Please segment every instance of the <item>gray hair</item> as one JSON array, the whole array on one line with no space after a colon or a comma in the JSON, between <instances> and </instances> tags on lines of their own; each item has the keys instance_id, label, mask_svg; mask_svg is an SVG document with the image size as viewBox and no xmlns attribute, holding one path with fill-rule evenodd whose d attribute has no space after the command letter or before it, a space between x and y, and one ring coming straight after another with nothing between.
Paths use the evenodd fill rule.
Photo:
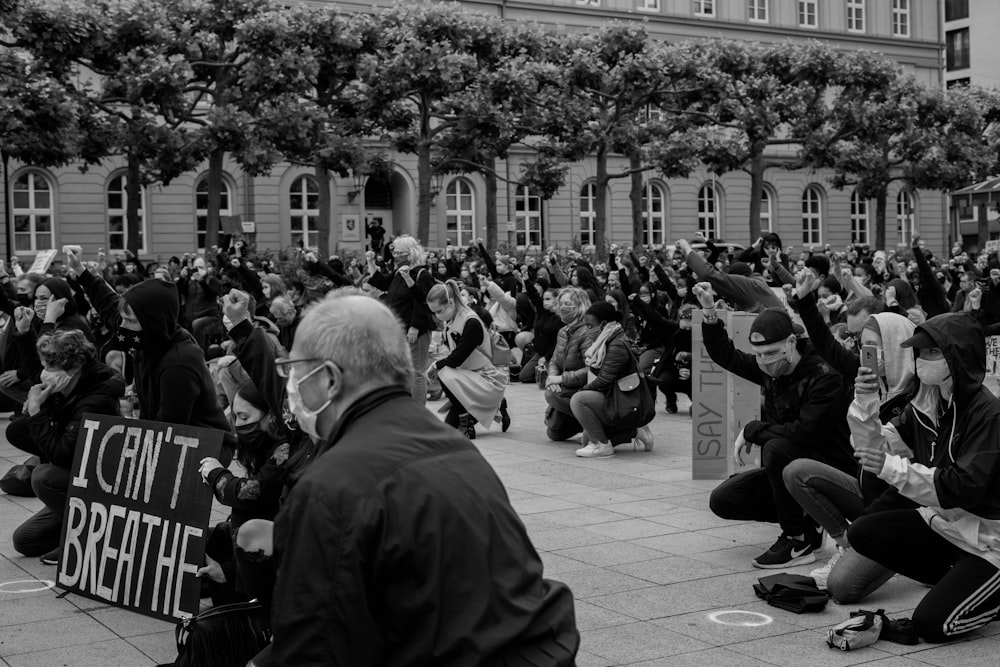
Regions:
<instances>
[{"instance_id":1,"label":"gray hair","mask_svg":"<svg viewBox=\"0 0 1000 667\"><path fill-rule=\"evenodd\" d=\"M359 384L374 379L409 386L413 373L409 344L406 340L402 324L390 309L380 301L355 288L345 288L332 291L325 298L308 307L296 332L295 343L303 355L333 361L342 369L348 382Z\"/></svg>"},{"instance_id":2,"label":"gray hair","mask_svg":"<svg viewBox=\"0 0 1000 667\"><path fill-rule=\"evenodd\" d=\"M405 251L409 253L409 260L413 266L418 266L423 265L426 261L426 252L415 238L409 235L404 234L392 240L393 251Z\"/></svg>"}]
</instances>

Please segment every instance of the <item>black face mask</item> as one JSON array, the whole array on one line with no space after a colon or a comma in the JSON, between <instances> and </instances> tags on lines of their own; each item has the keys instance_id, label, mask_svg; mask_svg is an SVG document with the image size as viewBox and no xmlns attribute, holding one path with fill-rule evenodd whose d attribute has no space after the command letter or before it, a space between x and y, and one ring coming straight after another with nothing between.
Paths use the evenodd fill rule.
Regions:
<instances>
[{"instance_id":1,"label":"black face mask","mask_svg":"<svg viewBox=\"0 0 1000 667\"><path fill-rule=\"evenodd\" d=\"M26 293L17 293L15 298L18 304L25 307L32 307L34 302L33 295Z\"/></svg>"},{"instance_id":2,"label":"black face mask","mask_svg":"<svg viewBox=\"0 0 1000 667\"><path fill-rule=\"evenodd\" d=\"M142 331L137 331L121 328L119 328L108 343L110 349L121 351L134 356L142 347L143 338Z\"/></svg>"},{"instance_id":3,"label":"black face mask","mask_svg":"<svg viewBox=\"0 0 1000 667\"><path fill-rule=\"evenodd\" d=\"M258 453L265 450L271 444L272 440L270 436L267 432L260 430L259 423L249 423L234 427L240 448L247 452Z\"/></svg>"}]
</instances>

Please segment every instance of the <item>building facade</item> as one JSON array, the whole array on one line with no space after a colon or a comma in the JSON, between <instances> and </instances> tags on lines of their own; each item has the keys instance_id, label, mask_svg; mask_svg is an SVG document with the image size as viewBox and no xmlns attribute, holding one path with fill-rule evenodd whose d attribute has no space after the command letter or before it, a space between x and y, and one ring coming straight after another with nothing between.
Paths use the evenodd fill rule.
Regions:
<instances>
[{"instance_id":1,"label":"building facade","mask_svg":"<svg viewBox=\"0 0 1000 667\"><path fill-rule=\"evenodd\" d=\"M470 0L458 3L469 10L493 14L511 21L531 21L564 29L593 30L613 20L642 20L651 35L669 41L716 38L763 42L819 40L841 49L877 51L897 61L901 69L927 85L942 85L941 8L936 0ZM46 170L16 164L10 175L15 228L15 254L25 259L46 248L80 244L88 254L100 247L113 251L125 248L125 164L112 161L82 174L77 169ZM874 242L874 203L829 186L829 172L768 169L762 205L762 228L780 234L785 244L798 247ZM741 172L715 177L703 169L687 178L664 179L651 174L645 184L643 202L646 243L658 245L700 233L748 244L749 177ZM226 169L222 216L240 216L260 249L315 244L320 184L308 169L280 164L269 177L248 177L232 163ZM573 164L565 186L547 201L525 187L503 186L498 194L499 239L511 246L542 248L594 244L595 166L591 160ZM393 155L392 172L386 179L332 179L330 252L358 251L365 246L364 223L378 218L390 235L416 231L416 159L407 155ZM204 247L207 185L204 168L163 185L146 188L141 205L144 222L142 257L162 260ZM485 235L485 184L479 175L445 176L435 187L430 238L421 240L430 247L468 244ZM933 249L943 250L950 242L944 197L939 192L892 190L887 215L887 246L906 241L917 231ZM609 242L630 243L632 237L628 179L609 184ZM513 153L498 169L515 179L528 155ZM372 1L335 3L347 11L371 11Z\"/></svg>"},{"instance_id":2,"label":"building facade","mask_svg":"<svg viewBox=\"0 0 1000 667\"><path fill-rule=\"evenodd\" d=\"M1000 85L1000 46L991 30L1000 24L1000 3L993 0L944 0L945 83L948 87L959 85L975 85L990 87Z\"/></svg>"}]
</instances>

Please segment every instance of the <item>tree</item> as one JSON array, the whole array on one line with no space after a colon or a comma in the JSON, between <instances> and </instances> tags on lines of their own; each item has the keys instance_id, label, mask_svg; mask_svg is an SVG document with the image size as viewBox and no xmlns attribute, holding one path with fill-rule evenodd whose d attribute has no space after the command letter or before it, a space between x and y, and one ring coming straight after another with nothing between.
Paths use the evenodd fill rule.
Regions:
<instances>
[{"instance_id":1,"label":"tree","mask_svg":"<svg viewBox=\"0 0 1000 667\"><path fill-rule=\"evenodd\" d=\"M10 160L42 167L56 167L68 164L80 155L82 147L80 106L60 82L47 75L28 54L4 47L0 52L0 158L4 188L6 243L9 254L15 251L11 204L10 181L8 173Z\"/></svg>"},{"instance_id":2,"label":"tree","mask_svg":"<svg viewBox=\"0 0 1000 667\"><path fill-rule=\"evenodd\" d=\"M316 9L301 8L272 12L243 24L239 39L250 48L250 59L246 68L244 89L256 92L241 101L246 111L256 118L254 145L270 146L292 163L313 166L319 187L318 245L322 256L328 254L331 223L330 172L346 177L352 172L370 171L378 161L373 159L374 151L366 146L365 137L372 132L363 110L367 99L358 79L358 63L363 53L371 53L378 33L375 20L366 14L344 15L328 8Z\"/></svg>"},{"instance_id":3,"label":"tree","mask_svg":"<svg viewBox=\"0 0 1000 667\"><path fill-rule=\"evenodd\" d=\"M90 160L113 154L125 155L127 167L127 249L138 255L141 228L138 214L142 187L154 182L167 183L199 162L203 155L201 143L181 119L190 102L183 89L191 73L184 60L170 55L171 34L168 13L163 5L136 1L80 3L69 0L56 1L28 0L19 5L10 25L14 46L30 52L49 75L62 83L80 105L87 120L87 134L82 140Z\"/></svg>"},{"instance_id":4,"label":"tree","mask_svg":"<svg viewBox=\"0 0 1000 667\"><path fill-rule=\"evenodd\" d=\"M593 243L601 259L607 251L607 194L609 181L656 169L667 177L687 175L696 165L699 152L698 134L694 131L703 120L688 112L695 98L703 93L696 77L696 58L689 57L690 47L666 47L649 39L642 26L615 24L596 33L566 35L556 53L556 68L561 77L560 85L553 88L539 106L542 132L548 143L547 150L565 160L575 161L590 155L596 155L595 225ZM639 189L633 184L633 242L642 243L641 178L637 178ZM609 171L609 156L620 153L631 159L628 166L616 172Z\"/></svg>"},{"instance_id":5,"label":"tree","mask_svg":"<svg viewBox=\"0 0 1000 667\"><path fill-rule=\"evenodd\" d=\"M451 6L412 3L393 7L377 16L380 37L375 53L362 58L358 74L368 96L368 112L375 122L379 132L392 148L402 153L414 154L417 158L418 204L417 238L425 243L430 240L430 209L434 196L431 186L435 173L443 173L447 168L435 168L435 155L445 134L459 123L448 100L475 85L483 71L496 61L505 25L499 19L458 11Z\"/></svg>"},{"instance_id":6,"label":"tree","mask_svg":"<svg viewBox=\"0 0 1000 667\"><path fill-rule=\"evenodd\" d=\"M781 167L795 169L804 166L800 148L823 128L827 131L825 141L835 141L839 136L827 122L831 112L828 101L839 88L850 87L859 99L869 92L885 87L896 75L886 60L867 53L845 55L819 43L797 44L784 43L765 45L717 41L707 44L710 65L705 68L706 88L713 91L702 110L712 119L718 131L705 152L704 161L717 175L739 169L748 173L751 180L749 219L749 239L760 237L760 211L766 169Z\"/></svg>"}]
</instances>

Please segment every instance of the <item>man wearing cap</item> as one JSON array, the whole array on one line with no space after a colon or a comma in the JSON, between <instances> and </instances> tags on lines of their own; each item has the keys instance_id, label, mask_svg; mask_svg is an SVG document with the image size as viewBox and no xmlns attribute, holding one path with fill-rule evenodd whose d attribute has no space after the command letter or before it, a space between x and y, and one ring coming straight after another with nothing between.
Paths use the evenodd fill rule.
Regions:
<instances>
[{"instance_id":1,"label":"man wearing cap","mask_svg":"<svg viewBox=\"0 0 1000 667\"><path fill-rule=\"evenodd\" d=\"M781 308L782 303L760 274L754 274L750 265L742 262L735 262L731 265L728 273L724 273L711 265L700 254L693 252L689 243L682 238L676 245L689 267L699 280L708 282L721 297L734 304L738 309L747 310L761 308Z\"/></svg>"},{"instance_id":2,"label":"man wearing cap","mask_svg":"<svg viewBox=\"0 0 1000 667\"><path fill-rule=\"evenodd\" d=\"M1000 497L996 481L1000 475L1000 402L983 384L986 371L985 339L981 323L967 313L945 313L926 320L901 346L913 349L919 390L900 415L883 425L880 420L877 377L866 368L860 369L848 418L856 454L864 470L876 475L892 487L882 495L896 496L895 508L868 514L857 519L848 530L849 543L859 553L889 569L932 587L913 612L912 623L918 635L927 642L948 641L994 621L1000 612Z\"/></svg>"},{"instance_id":3,"label":"man wearing cap","mask_svg":"<svg viewBox=\"0 0 1000 667\"><path fill-rule=\"evenodd\" d=\"M849 400L841 376L814 351L807 339L798 339L804 330L793 323L787 312L781 308L767 309L758 315L751 326L750 339L753 354L737 351L719 320L714 306L715 297L708 283L698 283L693 290L703 309L703 335L706 347L713 361L725 369L762 387L764 401L761 419L747 423L738 435L734 444L736 461L742 466L742 455L756 445L761 447L761 468L733 475L713 491L710 500L711 510L723 519L777 522L783 531L773 546L751 562L756 567L774 569L815 562L814 552L822 544L822 533L787 490L783 481L783 469L793 460L804 458L819 460L853 476L858 470L849 443L845 416Z\"/></svg>"}]
</instances>

